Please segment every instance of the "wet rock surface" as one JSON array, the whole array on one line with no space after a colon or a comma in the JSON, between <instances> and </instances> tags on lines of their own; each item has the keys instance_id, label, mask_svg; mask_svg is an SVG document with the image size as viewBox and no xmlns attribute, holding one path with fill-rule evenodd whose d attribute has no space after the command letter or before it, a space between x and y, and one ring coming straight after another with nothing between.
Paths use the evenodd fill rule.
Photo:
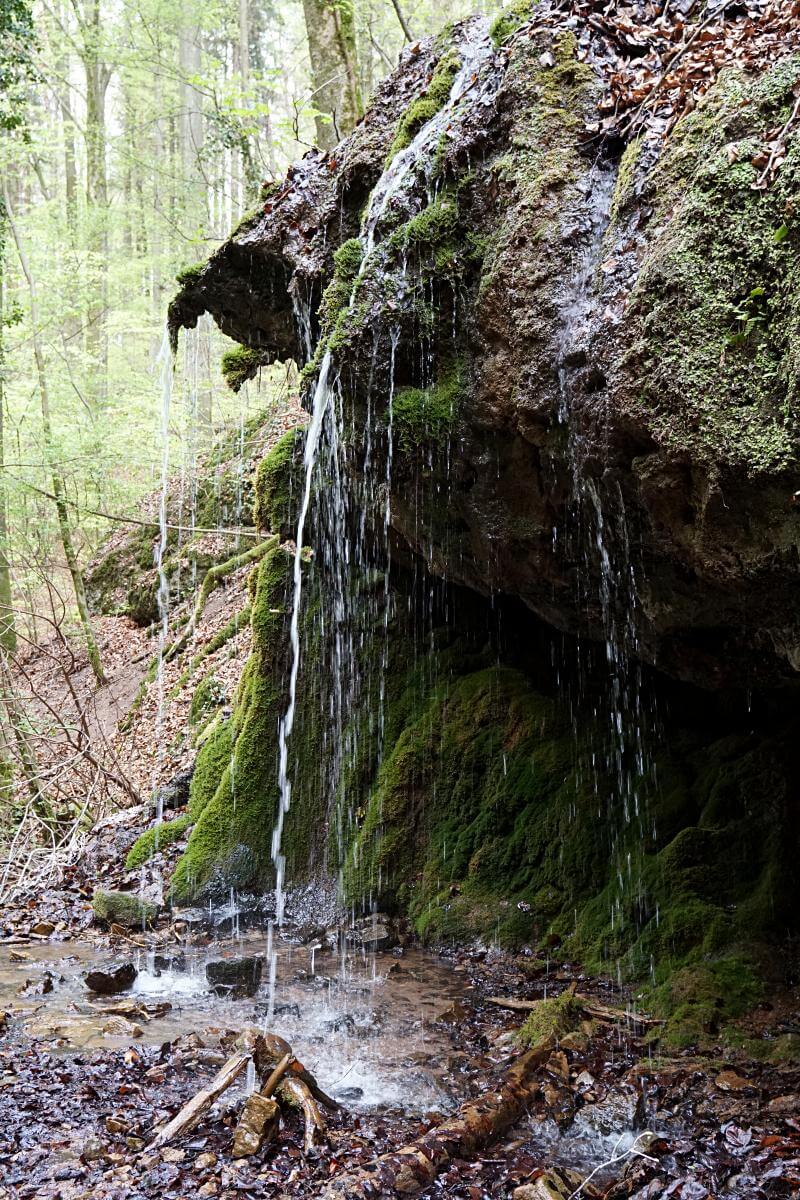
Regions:
<instances>
[{"instance_id":1,"label":"wet rock surface","mask_svg":"<svg viewBox=\"0 0 800 1200\"><path fill-rule=\"evenodd\" d=\"M375 269L363 273L349 318L338 332L335 351L357 427L368 408L381 423L390 391L398 393L391 524L398 553L485 594L498 588L559 629L586 627L602 638L601 561L592 549L597 515L576 497L575 476L589 478L604 512L607 544L640 582L637 652L665 672L709 686L794 684L800 656L800 628L792 599L797 580L797 429L784 404L793 387L794 265L771 240L798 171L796 143L769 190L752 189L759 174L751 153L800 76L798 57L775 64L772 44L748 77L722 76L670 135L652 128L620 154L619 144L590 152L579 141L608 83L608 66L579 17L563 23L548 10L518 31L482 67L433 163L439 197L428 203L424 170L409 195L397 196L379 231ZM445 47L427 42L382 85L364 124L338 147L335 160L309 153L175 301L170 315L174 330L209 310L224 331L270 356L303 356L292 304L303 296L311 321L333 272L332 251L356 233L365 196L381 171L399 111L424 90ZM765 256L789 298L766 334L744 341L737 336L741 265L761 271ZM456 53L475 35L475 27L459 26L452 36ZM588 529L588 549L568 532L578 523ZM747 145L747 161L728 148Z\"/></svg>"},{"instance_id":2,"label":"wet rock surface","mask_svg":"<svg viewBox=\"0 0 800 1200\"><path fill-rule=\"evenodd\" d=\"M211 988L215 994L223 998L239 999L256 995L259 988L263 972L264 960L260 957L244 957L210 962L205 966L206 977Z\"/></svg>"},{"instance_id":3,"label":"wet rock surface","mask_svg":"<svg viewBox=\"0 0 800 1200\"><path fill-rule=\"evenodd\" d=\"M85 977L85 984L89 990L99 995L113 995L130 989L135 982L138 972L133 963L127 963L110 972L98 971L91 971Z\"/></svg>"}]
</instances>

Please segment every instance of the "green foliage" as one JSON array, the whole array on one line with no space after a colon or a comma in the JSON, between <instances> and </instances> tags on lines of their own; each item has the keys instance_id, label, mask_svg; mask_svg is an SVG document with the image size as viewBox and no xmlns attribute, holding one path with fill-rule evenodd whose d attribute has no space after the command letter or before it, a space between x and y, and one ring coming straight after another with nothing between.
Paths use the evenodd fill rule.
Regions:
<instances>
[{"instance_id":1,"label":"green foliage","mask_svg":"<svg viewBox=\"0 0 800 1200\"><path fill-rule=\"evenodd\" d=\"M31 53L34 43L34 31L30 4L25 0L0 0L0 129L6 132L21 128L25 120L25 87L33 72Z\"/></svg>"}]
</instances>

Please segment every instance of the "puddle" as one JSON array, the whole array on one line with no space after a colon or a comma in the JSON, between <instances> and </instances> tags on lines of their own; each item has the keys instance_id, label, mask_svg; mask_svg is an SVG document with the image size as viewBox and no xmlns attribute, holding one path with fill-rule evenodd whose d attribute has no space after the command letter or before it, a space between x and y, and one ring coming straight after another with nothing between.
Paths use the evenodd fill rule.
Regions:
<instances>
[{"instance_id":1,"label":"puddle","mask_svg":"<svg viewBox=\"0 0 800 1200\"><path fill-rule=\"evenodd\" d=\"M467 992L467 982L442 961L419 950L365 956L359 952L342 958L332 950L283 944L279 948L275 1014L268 1028L286 1039L328 1092L346 1103L348 1108L367 1112L398 1107L405 1112L448 1111L458 1102L444 1068L454 1050L445 1030L434 1025L435 1018ZM140 951L133 947L109 951L90 944L70 943L67 957L64 945L25 946L26 962L12 962L10 949L0 949L0 1008L11 1013L10 1037L35 1037L66 1053L136 1044L160 1045L186 1033L267 1025L268 986L266 962L254 996L238 999L219 997L211 988L206 973L207 964L265 955L265 935L252 932L241 937L215 941L210 946ZM88 970L111 970L131 960L139 971L133 987L119 995L93 999L82 980ZM36 986L50 972L54 989L45 995L20 996L18 992L28 979ZM168 1004L172 1007L159 1015L145 1010Z\"/></svg>"}]
</instances>

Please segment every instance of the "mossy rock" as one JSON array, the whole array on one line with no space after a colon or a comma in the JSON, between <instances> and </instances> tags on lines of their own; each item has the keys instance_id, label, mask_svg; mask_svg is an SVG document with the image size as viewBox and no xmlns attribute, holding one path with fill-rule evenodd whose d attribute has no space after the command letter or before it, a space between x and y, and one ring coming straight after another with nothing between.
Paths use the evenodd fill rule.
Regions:
<instances>
[{"instance_id":1,"label":"mossy rock","mask_svg":"<svg viewBox=\"0 0 800 1200\"><path fill-rule=\"evenodd\" d=\"M253 378L257 374L258 370L266 361L263 352L246 346L239 346L223 354L221 362L221 371L227 385L233 392L238 392L246 381Z\"/></svg>"},{"instance_id":2,"label":"mossy rock","mask_svg":"<svg viewBox=\"0 0 800 1200\"><path fill-rule=\"evenodd\" d=\"M551 1038L557 1041L564 1036L578 1029L581 1019L581 1008L571 991L567 990L558 996L540 1000L526 1019L518 1033L518 1041L527 1048L532 1048Z\"/></svg>"},{"instance_id":3,"label":"mossy rock","mask_svg":"<svg viewBox=\"0 0 800 1200\"><path fill-rule=\"evenodd\" d=\"M115 924L127 929L142 929L153 925L158 917L159 909L158 905L144 900L137 895L121 892L109 892L98 890L93 896L92 907L96 921L107 926Z\"/></svg>"},{"instance_id":4,"label":"mossy rock","mask_svg":"<svg viewBox=\"0 0 800 1200\"><path fill-rule=\"evenodd\" d=\"M305 439L305 427L298 427L287 431L276 443L260 463L257 469L254 492L254 522L259 530L276 532L282 539L294 535L296 524L297 489L300 485L298 468Z\"/></svg>"}]
</instances>

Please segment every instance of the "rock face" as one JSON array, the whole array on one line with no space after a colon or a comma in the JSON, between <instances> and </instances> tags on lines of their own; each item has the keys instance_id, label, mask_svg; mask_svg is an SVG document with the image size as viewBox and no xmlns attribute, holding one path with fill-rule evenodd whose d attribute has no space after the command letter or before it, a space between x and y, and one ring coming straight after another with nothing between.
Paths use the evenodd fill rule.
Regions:
<instances>
[{"instance_id":1,"label":"rock face","mask_svg":"<svg viewBox=\"0 0 800 1200\"><path fill-rule=\"evenodd\" d=\"M363 124L330 156L310 153L178 295L170 312L174 332L209 310L224 331L257 351L251 366L275 357L305 358L304 330L328 332L357 429L369 406L373 428L387 424L389 395L394 395L392 527L398 554L485 594L501 590L559 629L608 636L604 549L621 575L633 577L637 601L636 652L665 672L709 686L793 685L800 665L800 629L796 603L799 464L796 417L800 296L792 203L800 175L800 149L795 138L772 188L753 190L766 132L782 124L800 74L800 59L791 57L751 76L732 66L668 138L640 137L612 162L577 137L602 88L602 71L576 58L574 34L526 27L480 63L477 80L439 141L432 192L422 172L393 198L376 230L377 247L346 312L347 268L333 253L356 236L363 207L399 134L397 118L433 91L452 54L463 57L479 35L474 24L455 29L452 44L426 44L384 84Z\"/></svg>"},{"instance_id":2,"label":"rock face","mask_svg":"<svg viewBox=\"0 0 800 1200\"><path fill-rule=\"evenodd\" d=\"M667 136L647 132L616 153L580 139L604 86L602 68L578 50L574 29L523 24L498 47L474 20L406 54L360 126L330 155L308 154L200 271L190 273L169 311L173 337L206 311L245 348L225 365L236 384L275 357L303 360L307 408L330 396L337 447L317 475L318 522L303 531L313 553L297 565L305 590L297 628L303 651L287 766L292 788L281 848L289 880L339 872L347 899L364 911L407 912L420 936L441 941L472 936L517 946L541 944L600 969L647 981L655 1004L676 1015L675 1044L710 1035L756 1000L776 943L798 923L793 897L800 745L792 703L800 656L796 493L800 491L796 413L800 305L794 200L800 181L800 138L795 138L770 189L754 189L766 133L786 124L800 77L800 57L752 72L729 68ZM279 724L287 709L295 570L285 544L296 532L302 436L291 431L257 469L255 523L277 536L253 578L253 649L231 715L210 725L191 784L192 835L170 886L179 902L272 886L271 833L278 808Z\"/></svg>"}]
</instances>

